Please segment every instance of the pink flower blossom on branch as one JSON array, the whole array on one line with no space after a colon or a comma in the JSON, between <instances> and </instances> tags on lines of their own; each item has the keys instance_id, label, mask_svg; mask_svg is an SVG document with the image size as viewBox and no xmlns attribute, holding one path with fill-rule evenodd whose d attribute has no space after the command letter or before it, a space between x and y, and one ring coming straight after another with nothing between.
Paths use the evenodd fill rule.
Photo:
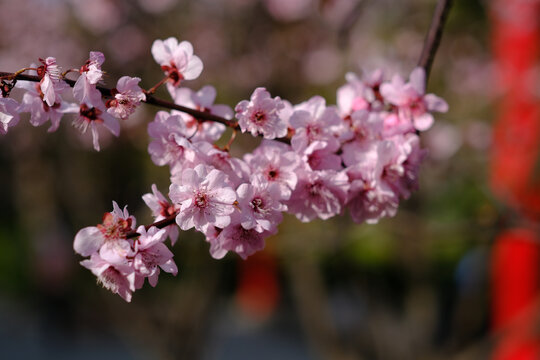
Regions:
<instances>
[{"instance_id":1,"label":"pink flower blossom on branch","mask_svg":"<svg viewBox=\"0 0 540 360\"><path fill-rule=\"evenodd\" d=\"M117 118L125 120L133 113L140 102L145 100L146 96L139 86L140 78L136 77L123 76L118 80L116 88L112 90L114 97L112 100L107 101L107 112Z\"/></svg>"},{"instance_id":2,"label":"pink flower blossom on branch","mask_svg":"<svg viewBox=\"0 0 540 360\"><path fill-rule=\"evenodd\" d=\"M9 127L15 126L19 121L19 104L14 100L10 98L5 98L0 96L0 134L6 134Z\"/></svg>"},{"instance_id":3,"label":"pink flower blossom on branch","mask_svg":"<svg viewBox=\"0 0 540 360\"><path fill-rule=\"evenodd\" d=\"M53 57L48 57L44 60L40 59L43 65L38 67L37 74L43 79L41 79L39 88L43 97L43 101L50 107L54 106L55 103L59 103L62 101L57 101L57 93L61 93L69 87L62 79L61 68L56 63L56 59Z\"/></svg>"},{"instance_id":4,"label":"pink flower blossom on branch","mask_svg":"<svg viewBox=\"0 0 540 360\"><path fill-rule=\"evenodd\" d=\"M183 231L195 227L195 229L203 232L207 230L209 226L214 226L222 229L230 223L230 216L235 209L233 205L236 200L236 193L227 183L226 175L221 171L199 164L193 169L185 169L182 173L181 182L171 184L169 196L174 203L180 205L180 210L175 220Z\"/></svg>"},{"instance_id":5,"label":"pink flower blossom on branch","mask_svg":"<svg viewBox=\"0 0 540 360\"><path fill-rule=\"evenodd\" d=\"M155 61L160 65L162 69L169 78L168 87L170 91L175 87L179 86L182 80L192 80L197 78L201 73L203 69L203 64L200 58L193 54L193 48L190 42L186 41L178 42L177 38L171 37L165 40L155 40L152 46L151 51Z\"/></svg>"},{"instance_id":6,"label":"pink flower blossom on branch","mask_svg":"<svg viewBox=\"0 0 540 360\"><path fill-rule=\"evenodd\" d=\"M281 119L279 115L280 110L284 108L284 104L279 97L271 98L270 93L264 88L256 88L252 95L250 101L244 100L238 103L235 108L237 120L242 132L249 132L254 136L261 134L267 139L272 139L282 137L287 134L287 123Z\"/></svg>"},{"instance_id":7,"label":"pink flower blossom on branch","mask_svg":"<svg viewBox=\"0 0 540 360\"><path fill-rule=\"evenodd\" d=\"M90 128L93 139L93 146L96 151L100 151L99 137L97 125L102 125L110 131L113 135L118 136L120 132L120 125L117 120L105 111L103 103L101 107L90 107L83 102L78 110L78 115L73 122L74 126L84 133Z\"/></svg>"},{"instance_id":8,"label":"pink flower blossom on branch","mask_svg":"<svg viewBox=\"0 0 540 360\"><path fill-rule=\"evenodd\" d=\"M97 107L102 102L101 97L101 93L97 90L96 85L103 77L103 71L101 70L101 66L105 60L104 55L100 52L90 52L89 58L80 70L80 75L73 87L73 96L81 103L85 103L93 107Z\"/></svg>"},{"instance_id":9,"label":"pink flower blossom on branch","mask_svg":"<svg viewBox=\"0 0 540 360\"><path fill-rule=\"evenodd\" d=\"M382 83L380 90L385 99L397 107L399 116L403 119L411 122L415 129L423 132L432 126L434 119L429 111L444 112L448 111L448 105L444 100L432 94L425 94L425 69L418 67L413 70L410 76L410 80L407 84L399 75L395 75L390 83Z\"/></svg>"}]
</instances>

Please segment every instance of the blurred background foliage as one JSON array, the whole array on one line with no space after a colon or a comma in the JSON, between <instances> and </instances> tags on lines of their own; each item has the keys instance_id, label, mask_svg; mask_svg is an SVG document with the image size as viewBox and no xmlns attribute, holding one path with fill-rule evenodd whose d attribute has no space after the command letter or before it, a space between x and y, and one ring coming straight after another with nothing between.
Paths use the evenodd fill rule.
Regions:
<instances>
[{"instance_id":1,"label":"blurred background foliage","mask_svg":"<svg viewBox=\"0 0 540 360\"><path fill-rule=\"evenodd\" d=\"M397 216L374 225L356 225L347 216L305 224L288 215L263 253L244 263L232 253L220 262L210 258L204 238L193 232L184 233L173 249L180 272L176 279L163 273L155 290L146 285L129 304L95 284L95 277L77 263L81 260L72 252L72 240L78 229L98 223L113 199L136 215L141 224L152 220L141 198L153 182L165 193L168 186L168 169L155 166L146 151L149 140L145 128L158 109L144 105L123 127L119 139L102 134L102 152L93 152L89 134L79 135L66 117L59 131L48 135L46 127L34 128L24 120L0 140L0 354L1 358L80 359L146 359L152 358L175 359L436 359L463 358L473 348L489 355L489 294L487 263L491 242L499 226L498 208L486 184L486 167L491 137L490 124L497 95L494 89L488 42L487 1L455 1L427 89L447 99L451 111L438 117L435 126L421 137L430 154L422 168L420 190L402 204ZM121 75L139 76L147 89L161 79L161 71L150 55L152 41L172 36L190 41L206 67L199 79L183 84L196 90L208 83L218 88L217 103L234 104L249 97L255 87L264 86L273 94L297 103L319 93L334 105L336 89L344 83L344 74L383 68L388 77L397 72L406 77L416 64L436 1L428 0L218 0L17 0L1 0L0 5L0 70L12 72L36 62L39 57L55 56L64 69L81 66L92 49L105 52L106 85L113 86ZM243 135L234 142L232 151L238 156L258 142ZM157 95L168 98L163 88Z\"/></svg>"}]
</instances>

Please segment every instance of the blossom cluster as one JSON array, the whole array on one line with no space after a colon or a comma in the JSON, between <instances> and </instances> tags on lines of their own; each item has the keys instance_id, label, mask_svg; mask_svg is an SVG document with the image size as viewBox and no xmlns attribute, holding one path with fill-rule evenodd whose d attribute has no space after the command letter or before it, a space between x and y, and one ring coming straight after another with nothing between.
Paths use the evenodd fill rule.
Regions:
<instances>
[{"instance_id":1,"label":"blossom cluster","mask_svg":"<svg viewBox=\"0 0 540 360\"><path fill-rule=\"evenodd\" d=\"M316 96L294 105L261 87L255 89L249 100L242 100L233 109L227 105L215 104L216 90L208 84L197 92L182 86L184 81L198 78L204 66L189 42L171 38L155 41L150 52L165 74L164 82L174 104L224 119L220 124L178 110L158 111L148 126L149 142L148 151L155 165L170 167L169 201L154 185L151 193L142 196L162 230L155 227L135 227L135 220L115 205L114 211L105 215L103 224L82 229L75 238L74 250L84 256L91 256L81 264L90 269L106 287L129 301L134 290L140 287L147 276L151 285L155 285L159 269L176 274L172 254L163 243L168 236L174 245L180 229L200 231L209 243L211 256L218 259L233 251L243 259L264 248L267 237L276 233L285 212L304 222L320 219L325 220L348 211L356 223L377 223L381 218L395 215L400 200L407 198L417 188L419 167L426 151L420 147L419 132L430 128L434 120L432 112L447 112L448 106L443 99L425 92L425 71L421 68L414 69L407 81L397 74L387 81L382 71L378 70L362 78L348 74L344 85L337 90L337 105L328 105L323 97ZM6 97L7 89L0 100L1 128L2 133L18 121L18 112L30 111L32 124L39 125L51 120L50 132L57 128L63 113L79 113L75 123L85 132L90 126L94 139L94 147L99 150L96 126L102 124L117 136L119 129L118 119L127 119L147 93L138 88L139 78L122 77L105 102L96 84L102 79L103 54L91 51L89 60L79 70L80 75L73 88L73 96L80 104L63 103L60 95L68 88L53 57L45 59L36 71L41 80L37 85L27 86L21 106ZM230 155L229 144L222 149L216 145L226 129L226 125L263 138L256 149L240 158ZM128 239L128 234L135 234L135 240Z\"/></svg>"},{"instance_id":2,"label":"blossom cluster","mask_svg":"<svg viewBox=\"0 0 540 360\"><path fill-rule=\"evenodd\" d=\"M113 211L104 215L102 224L81 229L77 234L74 241L74 250L81 255L90 258L82 261L82 265L92 271L102 285L114 293L118 294L126 301L131 301L132 292L142 287L146 277L152 286L156 286L160 270L176 275L178 271L177 267L172 259L173 255L164 243L167 236L167 231L153 226L146 230L145 226L139 226L136 230L136 237L132 239L127 237L135 230L135 218L129 215L127 208L120 209L116 202L113 202Z\"/></svg>"},{"instance_id":3,"label":"blossom cluster","mask_svg":"<svg viewBox=\"0 0 540 360\"><path fill-rule=\"evenodd\" d=\"M110 93L105 101L97 85L103 78L104 72L100 69L106 57L100 52L90 52L89 58L79 70L79 76L72 89L72 96L76 102L63 101L63 97L70 87L65 80L61 69L57 64L54 56L39 60L42 65L38 66L31 64L31 72L39 77L40 81L36 84L29 81L19 81L16 86L25 90L21 104L8 97L11 88L7 82L3 82L3 90L0 99L0 119L1 123L0 132L6 134L9 128L19 123L19 113L30 112L30 123L35 126L40 126L50 121L49 133L57 130L64 114L72 114L72 121L74 126L84 133L90 128L93 139L93 146L95 150L100 151L98 126L102 126L118 137L120 130L119 119L126 120L140 103L146 99L146 95L139 86L140 78L125 76L119 79L115 88Z\"/></svg>"}]
</instances>

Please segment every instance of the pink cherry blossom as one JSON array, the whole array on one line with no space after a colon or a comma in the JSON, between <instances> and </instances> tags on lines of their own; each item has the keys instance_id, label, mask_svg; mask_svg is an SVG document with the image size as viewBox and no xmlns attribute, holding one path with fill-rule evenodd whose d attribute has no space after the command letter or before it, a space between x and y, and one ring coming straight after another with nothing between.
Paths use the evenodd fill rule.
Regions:
<instances>
[{"instance_id":1,"label":"pink cherry blossom","mask_svg":"<svg viewBox=\"0 0 540 360\"><path fill-rule=\"evenodd\" d=\"M238 103L235 108L237 120L242 132L248 131L254 136L261 134L267 139L284 137L287 133L287 123L281 119L279 115L280 110L284 108L283 102L279 97L271 98L270 94L265 88L259 87L252 94L250 101L244 100Z\"/></svg>"},{"instance_id":2,"label":"pink cherry blossom","mask_svg":"<svg viewBox=\"0 0 540 360\"><path fill-rule=\"evenodd\" d=\"M182 230L187 230L194 227L196 230L203 231L207 230L209 226L214 226L222 228L230 224L230 215L235 209L233 205L236 200L236 193L227 183L226 175L221 171L199 164L193 169L185 169L182 174L180 184L175 183L171 184L169 196L174 203L180 205L180 210L175 220Z\"/></svg>"},{"instance_id":3,"label":"pink cherry blossom","mask_svg":"<svg viewBox=\"0 0 540 360\"><path fill-rule=\"evenodd\" d=\"M19 111L22 112L31 112L30 123L34 126L40 126L49 121L52 123L47 132L53 132L58 129L62 116L66 113L72 113L76 112L80 109L76 104L64 102L59 94L55 95L55 102L53 106L49 106L47 102L44 99L39 84L22 81L17 84L17 85L27 90L26 91L23 96L22 102Z\"/></svg>"},{"instance_id":4,"label":"pink cherry blossom","mask_svg":"<svg viewBox=\"0 0 540 360\"><path fill-rule=\"evenodd\" d=\"M411 192L418 189L418 179L420 164L427 154L427 150L420 148L420 139L415 133L409 133L402 136L396 136L391 139L396 147L398 154L394 156L393 161L399 163L394 165L387 166L385 179L399 196L406 199L410 197ZM392 171L396 166L400 167L398 172Z\"/></svg>"},{"instance_id":5,"label":"pink cherry blossom","mask_svg":"<svg viewBox=\"0 0 540 360\"><path fill-rule=\"evenodd\" d=\"M197 78L203 70L203 64L200 58L193 54L193 48L190 42L186 41L179 42L176 38L171 37L165 40L155 40L152 46L151 51L155 61L160 65L162 69L169 78L168 87L171 91L171 87L176 87L180 84L182 80L192 80Z\"/></svg>"},{"instance_id":6,"label":"pink cherry blossom","mask_svg":"<svg viewBox=\"0 0 540 360\"><path fill-rule=\"evenodd\" d=\"M279 185L275 183L269 183L264 181L255 175L250 184L246 183L240 185L237 190L237 198L240 209L240 224L246 229L254 229L260 233L264 231L275 231L278 225L282 220L282 212L287 210L286 206L280 202L281 194Z\"/></svg>"},{"instance_id":7,"label":"pink cherry blossom","mask_svg":"<svg viewBox=\"0 0 540 360\"><path fill-rule=\"evenodd\" d=\"M105 59L104 55L100 52L90 52L90 57L80 69L80 75L73 88L73 96L81 103L85 103L92 107L98 107L101 102L101 93L97 90L96 85L103 77L103 71L100 69Z\"/></svg>"},{"instance_id":8,"label":"pink cherry blossom","mask_svg":"<svg viewBox=\"0 0 540 360\"><path fill-rule=\"evenodd\" d=\"M375 224L383 217L391 217L395 215L398 206L399 200L396 194L390 186L386 182L377 181L376 176L373 172L373 169L365 169L360 166L356 166L349 169L348 173L351 178L351 184L349 194L349 199L347 205L353 221L359 224L365 222L369 224Z\"/></svg>"},{"instance_id":9,"label":"pink cherry blossom","mask_svg":"<svg viewBox=\"0 0 540 360\"><path fill-rule=\"evenodd\" d=\"M292 193L290 199L285 203L288 207L288 212L294 214L301 222L308 222L318 217L324 220L341 213L346 200L349 184L347 175L343 172L338 172L330 170L313 171L302 169L298 169L297 173L299 177L297 186Z\"/></svg>"},{"instance_id":10,"label":"pink cherry blossom","mask_svg":"<svg viewBox=\"0 0 540 360\"><path fill-rule=\"evenodd\" d=\"M116 242L114 241L125 239L127 233L131 231L135 228L135 218L128 213L126 206L122 211L114 200L113 203L113 211L111 212L105 213L102 224L96 226L86 227L80 230L76 235L74 241L74 251L83 256L88 256L100 250L103 244L107 242Z\"/></svg>"},{"instance_id":11,"label":"pink cherry blossom","mask_svg":"<svg viewBox=\"0 0 540 360\"><path fill-rule=\"evenodd\" d=\"M164 111L157 112L153 122L149 123L148 128L148 133L153 139L149 145L148 150L154 163L160 166L169 165L173 168L178 168L178 171L182 171L185 166L190 166L196 159L196 150L193 146L192 142L186 138L187 129L181 115L173 115Z\"/></svg>"},{"instance_id":12,"label":"pink cherry blossom","mask_svg":"<svg viewBox=\"0 0 540 360\"><path fill-rule=\"evenodd\" d=\"M265 243L264 239L272 234L272 233L265 231L261 233L256 231L255 229L245 229L241 224L233 223L222 230L213 242L211 249L211 254L214 258L219 259L224 257L229 250L237 253L244 260L251 255L258 251L264 249Z\"/></svg>"},{"instance_id":13,"label":"pink cherry blossom","mask_svg":"<svg viewBox=\"0 0 540 360\"><path fill-rule=\"evenodd\" d=\"M339 171L343 169L342 164L341 157L334 152L338 149L333 150L327 146L324 142L316 141L308 146L305 150L302 158L304 162L308 165L311 170L332 170Z\"/></svg>"},{"instance_id":14,"label":"pink cherry blossom","mask_svg":"<svg viewBox=\"0 0 540 360\"><path fill-rule=\"evenodd\" d=\"M346 130L341 134L340 139L342 142L346 142L354 140L358 141L373 140L378 140L382 139L384 130L384 121L379 112L371 112L364 110L356 110L348 118L348 125Z\"/></svg>"},{"instance_id":15,"label":"pink cherry blossom","mask_svg":"<svg viewBox=\"0 0 540 360\"><path fill-rule=\"evenodd\" d=\"M351 184L348 196L347 205L350 211L353 221L360 223L364 222L371 223L377 223L380 218L385 217L394 216L397 210L399 199L398 195L387 180L390 171L393 176L402 174L402 169L397 158L399 154L395 145L390 141L383 141L378 143L371 143L371 148L367 155L362 158L359 157L357 163L346 170Z\"/></svg>"},{"instance_id":16,"label":"pink cherry blossom","mask_svg":"<svg viewBox=\"0 0 540 360\"><path fill-rule=\"evenodd\" d=\"M81 265L92 271L93 274L98 278L98 282L102 284L103 287L121 296L125 301L130 302L132 298L132 292L135 291L135 273L131 266L113 265L100 257L97 253L93 253L90 259L81 261Z\"/></svg>"},{"instance_id":17,"label":"pink cherry blossom","mask_svg":"<svg viewBox=\"0 0 540 360\"><path fill-rule=\"evenodd\" d=\"M424 68L416 67L411 74L409 83L405 83L399 75L395 75L390 83L383 83L380 89L382 96L389 102L397 107L399 116L403 119L410 121L416 130L423 131L429 129L434 121L433 117L429 112L431 111L444 112L448 111L448 105L444 100L432 94L425 94L425 73Z\"/></svg>"},{"instance_id":18,"label":"pink cherry blossom","mask_svg":"<svg viewBox=\"0 0 540 360\"><path fill-rule=\"evenodd\" d=\"M125 120L133 113L140 102L145 100L146 96L139 86L140 78L136 77L123 76L118 80L116 88L112 90L115 97L107 102L107 112L115 117Z\"/></svg>"},{"instance_id":19,"label":"pink cherry blossom","mask_svg":"<svg viewBox=\"0 0 540 360\"><path fill-rule=\"evenodd\" d=\"M292 147L296 152L300 153L306 149L308 145L315 141L320 141L326 143L330 148L337 149L340 145L334 134L334 130L342 124L342 120L337 113L337 110L333 107L327 107L325 99L319 96L315 96L307 101L295 106L295 110L290 119L290 125L294 128L295 132L291 140Z\"/></svg>"},{"instance_id":20,"label":"pink cherry blossom","mask_svg":"<svg viewBox=\"0 0 540 360\"><path fill-rule=\"evenodd\" d=\"M86 103L82 103L79 108L78 114L77 118L73 121L73 125L85 134L89 127L93 138L93 146L96 151L100 151L99 140L99 136L97 126L102 125L110 131L113 135L118 136L120 132L120 125L117 120L105 111L103 103L101 107L89 107Z\"/></svg>"},{"instance_id":21,"label":"pink cherry blossom","mask_svg":"<svg viewBox=\"0 0 540 360\"><path fill-rule=\"evenodd\" d=\"M15 126L19 121L19 104L14 100L10 98L5 98L0 96L0 134L6 134L9 127Z\"/></svg>"},{"instance_id":22,"label":"pink cherry blossom","mask_svg":"<svg viewBox=\"0 0 540 360\"><path fill-rule=\"evenodd\" d=\"M133 265L138 274L148 278L150 285L154 287L157 285L160 268L164 271L172 274L176 276L178 272L178 268L173 260L173 254L163 243L167 235L164 229L159 230L155 227L150 227L147 232L144 226L140 226L137 231L140 235L135 242L135 255L133 261Z\"/></svg>"},{"instance_id":23,"label":"pink cherry blossom","mask_svg":"<svg viewBox=\"0 0 540 360\"><path fill-rule=\"evenodd\" d=\"M343 117L349 116L355 111L369 109L369 103L372 98L372 93L370 88L364 85L364 84L355 74L347 74L347 83L339 88L337 92L337 103L340 114Z\"/></svg>"},{"instance_id":24,"label":"pink cherry blossom","mask_svg":"<svg viewBox=\"0 0 540 360\"><path fill-rule=\"evenodd\" d=\"M378 111L382 110L383 106L383 100L380 94L379 90L384 78L384 72L380 69L370 72L364 74L361 80L355 73L347 73L346 76L347 83L338 89L337 96L337 103L341 116L345 118L354 112L359 110Z\"/></svg>"},{"instance_id":25,"label":"pink cherry blossom","mask_svg":"<svg viewBox=\"0 0 540 360\"><path fill-rule=\"evenodd\" d=\"M53 107L56 103L60 103L62 102L57 100L58 95L64 91L69 87L62 79L61 68L56 63L56 59L53 57L47 57L45 60L39 59L43 65L37 68L37 74L41 79L39 86L40 91L43 96L43 100L49 107Z\"/></svg>"},{"instance_id":26,"label":"pink cherry blossom","mask_svg":"<svg viewBox=\"0 0 540 360\"><path fill-rule=\"evenodd\" d=\"M273 141L263 141L259 147L251 154L244 155L244 158L250 167L253 174L258 175L264 180L270 183L277 183L280 187L282 200L285 200L289 198L292 190L296 187L297 181L297 176L295 171L301 161L300 157L287 145Z\"/></svg>"}]
</instances>

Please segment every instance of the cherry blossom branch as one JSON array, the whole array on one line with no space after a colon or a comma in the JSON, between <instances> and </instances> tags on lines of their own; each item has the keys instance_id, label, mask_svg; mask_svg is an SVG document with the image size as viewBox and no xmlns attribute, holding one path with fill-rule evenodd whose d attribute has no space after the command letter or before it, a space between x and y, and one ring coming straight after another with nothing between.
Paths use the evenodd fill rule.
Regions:
<instances>
[{"instance_id":1,"label":"cherry blossom branch","mask_svg":"<svg viewBox=\"0 0 540 360\"><path fill-rule=\"evenodd\" d=\"M152 105L168 109L175 110L188 114L200 121L210 121L220 123L236 131L241 129L236 121L227 119L213 114L176 104L172 102L160 99L152 95L151 92L146 92L146 98L143 102ZM0 72L0 80L19 80L36 82L40 82L41 78L34 75L23 74L19 72L14 73L6 72ZM110 88L98 85L97 88L103 96L113 96ZM290 136L284 136L286 137L272 139L284 143L290 144ZM72 87L75 85L76 81L71 79L63 78L63 79L68 85ZM259 137L263 136L261 133Z\"/></svg>"},{"instance_id":2,"label":"cherry blossom branch","mask_svg":"<svg viewBox=\"0 0 540 360\"><path fill-rule=\"evenodd\" d=\"M204 120L216 122L223 124L233 129L239 129L238 124L234 121L206 112L198 111L198 110L175 104L171 102L157 98L150 94L146 94L146 103L157 106L186 113L200 120ZM38 76L16 73L0 72L0 79L5 80L19 80L37 82L41 80ZM103 96L112 96L111 89L103 86L96 86ZM64 78L63 80L72 87L75 85L75 80Z\"/></svg>"},{"instance_id":3,"label":"cherry blossom branch","mask_svg":"<svg viewBox=\"0 0 540 360\"><path fill-rule=\"evenodd\" d=\"M441 40L444 26L450 10L453 0L439 0L436 6L430 27L426 36L422 52L417 66L424 68L426 76L425 80L427 84L434 58Z\"/></svg>"}]
</instances>

